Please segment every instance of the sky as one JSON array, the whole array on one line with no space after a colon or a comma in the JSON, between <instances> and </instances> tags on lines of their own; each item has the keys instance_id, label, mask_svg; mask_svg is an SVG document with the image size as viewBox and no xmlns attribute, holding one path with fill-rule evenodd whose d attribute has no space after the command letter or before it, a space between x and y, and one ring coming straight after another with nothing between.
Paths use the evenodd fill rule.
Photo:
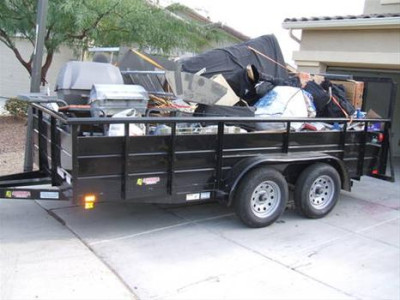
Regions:
<instances>
[{"instance_id":1,"label":"sky","mask_svg":"<svg viewBox=\"0 0 400 300\"><path fill-rule=\"evenodd\" d=\"M286 62L292 64L292 52L298 49L298 43L292 40L289 36L289 31L282 28L282 23L285 18L293 18L319 16L354 15L363 14L364 0L271 0L189 0L159 0L160 5L166 5L177 2L196 10L205 16L209 16L212 22L220 22L233 28L251 37L256 37L266 34L275 34L278 40Z\"/></svg>"}]
</instances>

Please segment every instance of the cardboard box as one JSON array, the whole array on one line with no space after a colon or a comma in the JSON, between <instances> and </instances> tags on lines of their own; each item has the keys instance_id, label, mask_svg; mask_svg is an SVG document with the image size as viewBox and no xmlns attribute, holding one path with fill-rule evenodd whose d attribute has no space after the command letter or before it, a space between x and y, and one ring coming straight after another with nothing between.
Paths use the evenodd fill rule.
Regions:
<instances>
[{"instance_id":1,"label":"cardboard box","mask_svg":"<svg viewBox=\"0 0 400 300\"><path fill-rule=\"evenodd\" d=\"M303 72L299 72L298 75L299 78L301 83L301 87L304 88L309 81L314 81L318 84L321 84L325 79L325 77L321 75L314 75L309 73Z\"/></svg>"},{"instance_id":2,"label":"cardboard box","mask_svg":"<svg viewBox=\"0 0 400 300\"><path fill-rule=\"evenodd\" d=\"M240 101L240 99L235 93L226 80L221 74L214 75L214 76L210 78L215 82L216 82L225 87L227 90L226 94L221 97L215 104L217 105L232 106L236 104L236 103Z\"/></svg>"},{"instance_id":3,"label":"cardboard box","mask_svg":"<svg viewBox=\"0 0 400 300\"><path fill-rule=\"evenodd\" d=\"M346 92L346 96L347 98L357 110L362 108L363 98L364 82L357 81L351 80L344 81L336 80L331 80L332 83L336 84L340 84L344 86Z\"/></svg>"}]
</instances>

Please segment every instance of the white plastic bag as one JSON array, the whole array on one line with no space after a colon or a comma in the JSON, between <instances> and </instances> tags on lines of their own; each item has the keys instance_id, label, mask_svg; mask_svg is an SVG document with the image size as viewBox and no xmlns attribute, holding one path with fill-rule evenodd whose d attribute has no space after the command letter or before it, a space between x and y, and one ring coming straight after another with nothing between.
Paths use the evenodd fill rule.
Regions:
<instances>
[{"instance_id":1,"label":"white plastic bag","mask_svg":"<svg viewBox=\"0 0 400 300\"><path fill-rule=\"evenodd\" d=\"M138 124L130 123L129 126L129 135L132 136L141 136L145 135L145 128L144 124ZM108 136L123 136L125 135L124 124L111 124L109 127ZM125 110L113 115L113 118L126 118L137 117L139 116L136 111L135 109L127 109L129 110Z\"/></svg>"},{"instance_id":2,"label":"white plastic bag","mask_svg":"<svg viewBox=\"0 0 400 300\"><path fill-rule=\"evenodd\" d=\"M263 97L255 104L256 110L255 114L257 117L274 118L296 117L300 118L315 117L315 109L310 98L306 95L302 89L288 86L277 86ZM286 129L286 123L266 123L260 122L256 124L256 130L269 130ZM294 122L290 124L293 129L298 130L301 128L303 123L299 122Z\"/></svg>"}]
</instances>

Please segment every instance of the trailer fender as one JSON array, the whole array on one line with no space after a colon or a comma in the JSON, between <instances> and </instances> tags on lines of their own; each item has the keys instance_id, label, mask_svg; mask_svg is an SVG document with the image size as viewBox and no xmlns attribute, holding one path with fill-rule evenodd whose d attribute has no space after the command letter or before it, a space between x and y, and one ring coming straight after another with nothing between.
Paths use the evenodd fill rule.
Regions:
<instances>
[{"instance_id":1,"label":"trailer fender","mask_svg":"<svg viewBox=\"0 0 400 300\"><path fill-rule=\"evenodd\" d=\"M296 153L285 153L262 155L255 156L243 159L234 166L229 173L225 181L225 191L229 196L227 205L230 207L233 201L233 196L241 180L249 171L262 165L267 165L271 167L276 167L279 171L283 171L287 167L291 164L305 162L311 164L315 162L324 162L333 166L338 172L341 178L343 190L350 191L351 187L351 180L344 162L338 158L324 153L316 152L298 152ZM284 165L283 170L282 169L282 165Z\"/></svg>"}]
</instances>

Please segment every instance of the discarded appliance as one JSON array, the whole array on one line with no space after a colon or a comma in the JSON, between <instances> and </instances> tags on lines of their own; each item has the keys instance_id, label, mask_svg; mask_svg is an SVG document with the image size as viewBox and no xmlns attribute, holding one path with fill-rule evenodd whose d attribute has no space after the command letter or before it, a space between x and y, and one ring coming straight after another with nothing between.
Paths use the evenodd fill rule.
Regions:
<instances>
[{"instance_id":1,"label":"discarded appliance","mask_svg":"<svg viewBox=\"0 0 400 300\"><path fill-rule=\"evenodd\" d=\"M72 61L66 63L60 71L58 75L55 90L59 98L65 101L69 104L87 104L88 102L89 94L93 84L123 84L123 79L120 70L116 67L110 64L105 63L89 62Z\"/></svg>"},{"instance_id":2,"label":"discarded appliance","mask_svg":"<svg viewBox=\"0 0 400 300\"><path fill-rule=\"evenodd\" d=\"M189 73L184 72L180 72L166 71L165 73L167 81L169 85L174 93L176 97L180 98L186 101L205 104L214 104L224 96L227 92L227 88L216 82L210 79L197 75Z\"/></svg>"},{"instance_id":3,"label":"discarded appliance","mask_svg":"<svg viewBox=\"0 0 400 300\"><path fill-rule=\"evenodd\" d=\"M177 70L177 64L163 56L150 54L130 48L125 54L119 63L119 67L121 71L125 84L137 84L141 85L150 93L157 95L166 95L165 87L165 75L164 70Z\"/></svg>"},{"instance_id":4,"label":"discarded appliance","mask_svg":"<svg viewBox=\"0 0 400 300\"><path fill-rule=\"evenodd\" d=\"M105 112L106 115L113 115L123 110L134 108L138 113L144 115L146 112L149 96L146 90L142 86L136 85L128 85L98 84L94 84L91 90L89 102L92 107L97 108Z\"/></svg>"}]
</instances>

